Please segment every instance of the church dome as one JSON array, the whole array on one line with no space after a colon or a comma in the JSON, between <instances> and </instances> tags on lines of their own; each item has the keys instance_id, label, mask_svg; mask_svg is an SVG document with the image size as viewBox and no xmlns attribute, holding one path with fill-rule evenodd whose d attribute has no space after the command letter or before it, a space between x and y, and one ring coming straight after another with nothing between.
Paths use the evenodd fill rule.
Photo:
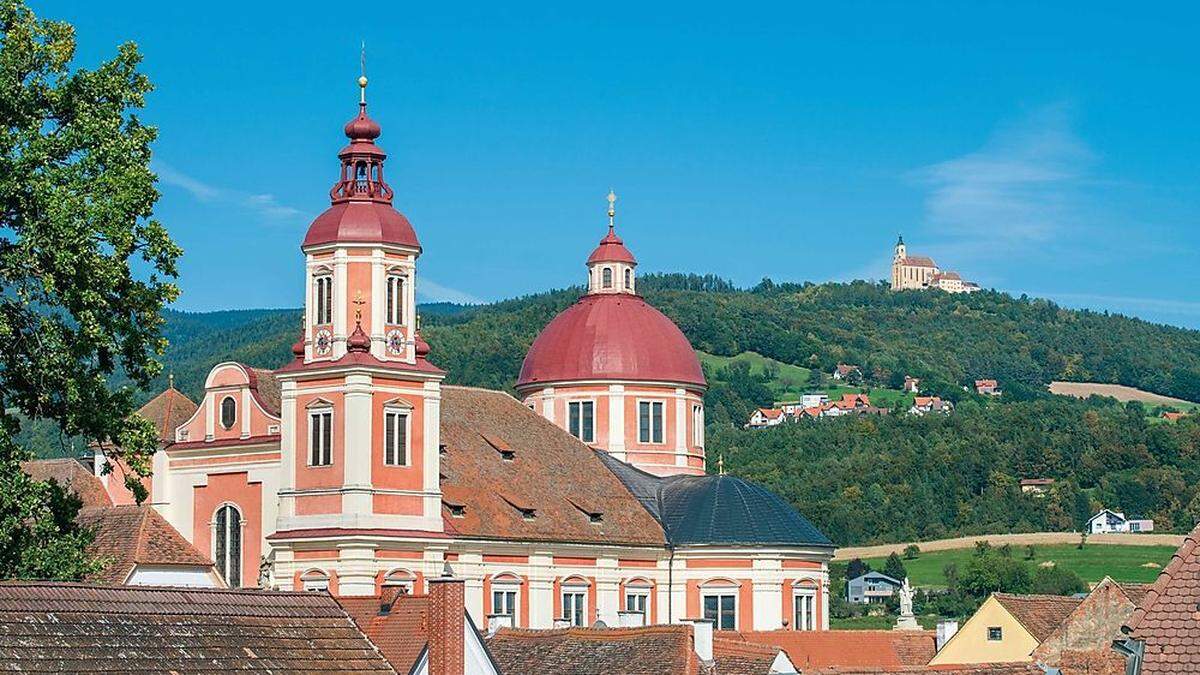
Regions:
<instances>
[{"instance_id":1,"label":"church dome","mask_svg":"<svg viewBox=\"0 0 1200 675\"><path fill-rule=\"evenodd\" d=\"M388 203L380 201L345 201L333 205L314 220L309 228L302 245L304 247L341 242L381 243L416 248L421 248L415 232L407 218Z\"/></svg>"},{"instance_id":2,"label":"church dome","mask_svg":"<svg viewBox=\"0 0 1200 675\"><path fill-rule=\"evenodd\" d=\"M605 380L670 382L704 388L706 383L697 355L687 339L672 321L636 294L587 294L554 318L535 339L524 361L517 383L518 388L559 382Z\"/></svg>"}]
</instances>

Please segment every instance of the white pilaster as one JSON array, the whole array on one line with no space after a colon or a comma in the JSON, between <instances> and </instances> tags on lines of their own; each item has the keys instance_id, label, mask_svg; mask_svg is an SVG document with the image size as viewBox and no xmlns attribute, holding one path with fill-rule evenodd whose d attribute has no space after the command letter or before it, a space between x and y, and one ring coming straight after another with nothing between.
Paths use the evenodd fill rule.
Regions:
<instances>
[{"instance_id":1,"label":"white pilaster","mask_svg":"<svg viewBox=\"0 0 1200 675\"><path fill-rule=\"evenodd\" d=\"M554 601L553 592L553 559L552 554L543 552L529 555L529 628L552 628L554 619L553 614Z\"/></svg>"},{"instance_id":2,"label":"white pilaster","mask_svg":"<svg viewBox=\"0 0 1200 675\"><path fill-rule=\"evenodd\" d=\"M290 492L295 488L296 462L296 382L291 380L283 380L281 384L281 434L280 443L281 455L279 485L279 490ZM289 517L294 515L294 499L280 500L279 516Z\"/></svg>"},{"instance_id":3,"label":"white pilaster","mask_svg":"<svg viewBox=\"0 0 1200 675\"><path fill-rule=\"evenodd\" d=\"M377 358L384 358L386 349L384 328L385 324L387 293L386 295L386 274L384 262L384 255L382 249L373 249L371 256L371 303L370 314L371 330L370 334L371 340L370 353Z\"/></svg>"},{"instance_id":4,"label":"white pilaster","mask_svg":"<svg viewBox=\"0 0 1200 675\"><path fill-rule=\"evenodd\" d=\"M333 325L334 341L332 353L334 359L340 358L347 353L346 340L350 331L348 327L348 309L349 295L347 265L347 254L345 250L339 248L334 252L333 275Z\"/></svg>"},{"instance_id":5,"label":"white pilaster","mask_svg":"<svg viewBox=\"0 0 1200 675\"><path fill-rule=\"evenodd\" d=\"M596 581L596 594L597 618L609 626L615 627L619 625L618 612L620 608L620 590L619 585L620 573L617 568L618 562L616 558L608 557L601 557L597 559Z\"/></svg>"},{"instance_id":6,"label":"white pilaster","mask_svg":"<svg viewBox=\"0 0 1200 675\"><path fill-rule=\"evenodd\" d=\"M618 384L609 385L609 394L608 398L609 412L608 452L620 460L626 460L625 431L625 386Z\"/></svg>"},{"instance_id":7,"label":"white pilaster","mask_svg":"<svg viewBox=\"0 0 1200 675\"><path fill-rule=\"evenodd\" d=\"M687 421L686 412L687 406L686 391L678 387L675 391L675 465L680 466L687 466Z\"/></svg>"},{"instance_id":8,"label":"white pilaster","mask_svg":"<svg viewBox=\"0 0 1200 675\"><path fill-rule=\"evenodd\" d=\"M252 396L248 386L242 389L241 396L241 401L239 405L240 433L240 438L249 438L251 434L251 416L250 412L252 404Z\"/></svg>"},{"instance_id":9,"label":"white pilaster","mask_svg":"<svg viewBox=\"0 0 1200 675\"><path fill-rule=\"evenodd\" d=\"M428 521L437 524L435 530L442 531L440 480L440 383L435 381L425 382L424 388L423 435L424 439L423 458L423 484L426 494L423 499L423 514Z\"/></svg>"},{"instance_id":10,"label":"white pilaster","mask_svg":"<svg viewBox=\"0 0 1200 675\"><path fill-rule=\"evenodd\" d=\"M343 435L344 487L356 490L342 494L343 513L361 515L369 514L373 512L372 497L369 491L371 485L372 439L372 381L369 375L354 374L346 377L344 405Z\"/></svg>"},{"instance_id":11,"label":"white pilaster","mask_svg":"<svg viewBox=\"0 0 1200 675\"><path fill-rule=\"evenodd\" d=\"M205 396L205 440L212 440L215 436L215 395L211 392L207 392Z\"/></svg>"},{"instance_id":12,"label":"white pilaster","mask_svg":"<svg viewBox=\"0 0 1200 675\"><path fill-rule=\"evenodd\" d=\"M554 388L550 387L542 390L542 396L543 416L552 423L555 423L555 407Z\"/></svg>"},{"instance_id":13,"label":"white pilaster","mask_svg":"<svg viewBox=\"0 0 1200 675\"><path fill-rule=\"evenodd\" d=\"M354 544L339 547L338 576L338 594L346 596L375 596L375 554L373 545Z\"/></svg>"}]
</instances>

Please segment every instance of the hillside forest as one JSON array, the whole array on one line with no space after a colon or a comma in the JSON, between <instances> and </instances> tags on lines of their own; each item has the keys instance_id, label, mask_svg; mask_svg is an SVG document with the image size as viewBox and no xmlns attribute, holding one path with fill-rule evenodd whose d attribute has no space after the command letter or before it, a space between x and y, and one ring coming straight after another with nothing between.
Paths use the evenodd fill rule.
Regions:
<instances>
[{"instance_id":1,"label":"hillside forest","mask_svg":"<svg viewBox=\"0 0 1200 675\"><path fill-rule=\"evenodd\" d=\"M986 291L963 296L931 291L892 292L880 283L777 284L767 280L743 290L716 276L643 275L638 290L677 323L702 357L710 387L706 395L707 451L711 467L722 457L727 471L762 483L785 497L838 544L866 544L1007 531L1073 530L1101 505L1155 520L1158 531L1188 530L1200 517L1200 414L1165 423L1147 405L1094 397L1082 400L1050 395L1045 388L1051 380L1115 383L1200 402L1200 332L1104 313L1063 309L1049 301ZM545 323L580 296L580 288L568 288L482 306L423 305L423 335L432 346L431 360L449 372L447 382L511 390L527 348ZM197 314L166 312L167 368L178 388L195 399L212 364L231 359L269 368L286 364L299 329L299 310L255 310ZM860 365L874 404L896 408L890 416L823 419L758 430L741 428L753 408L770 405L785 391L829 387L828 374L839 362ZM899 388L906 375L921 378L922 391L955 402L951 415L905 416ZM46 428L30 425L26 436L46 454L70 452L70 442ZM976 378L997 378L1005 394L984 398L963 389ZM1046 495L1022 494L1018 483L1021 478L1054 478L1056 482ZM166 386L166 374L153 390L141 393L146 398ZM757 354L758 366L742 357Z\"/></svg>"}]
</instances>

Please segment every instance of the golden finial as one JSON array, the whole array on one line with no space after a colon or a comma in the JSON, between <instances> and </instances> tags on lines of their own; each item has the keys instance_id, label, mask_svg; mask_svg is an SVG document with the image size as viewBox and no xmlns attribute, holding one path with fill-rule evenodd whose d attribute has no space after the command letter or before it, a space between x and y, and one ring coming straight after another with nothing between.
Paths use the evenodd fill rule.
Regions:
<instances>
[{"instance_id":1,"label":"golden finial","mask_svg":"<svg viewBox=\"0 0 1200 675\"><path fill-rule=\"evenodd\" d=\"M616 196L614 191L610 188L610 192L607 196L608 204L609 202L608 212L609 224L611 230L614 226L615 206Z\"/></svg>"},{"instance_id":2,"label":"golden finial","mask_svg":"<svg viewBox=\"0 0 1200 675\"><path fill-rule=\"evenodd\" d=\"M362 299L362 293L360 289L356 293L356 298L352 303L356 305L356 321L361 321L361 309L362 305L367 303Z\"/></svg>"},{"instance_id":3,"label":"golden finial","mask_svg":"<svg viewBox=\"0 0 1200 675\"><path fill-rule=\"evenodd\" d=\"M365 90L369 81L365 75L365 40L361 42L360 61L360 76L358 79L358 84L360 87L360 104L365 105Z\"/></svg>"}]
</instances>

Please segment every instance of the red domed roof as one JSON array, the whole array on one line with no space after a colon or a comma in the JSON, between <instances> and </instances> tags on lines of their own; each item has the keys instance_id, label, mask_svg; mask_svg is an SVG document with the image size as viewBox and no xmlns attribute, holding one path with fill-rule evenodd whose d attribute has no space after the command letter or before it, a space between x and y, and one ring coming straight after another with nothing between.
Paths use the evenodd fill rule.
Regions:
<instances>
[{"instance_id":1,"label":"red domed roof","mask_svg":"<svg viewBox=\"0 0 1200 675\"><path fill-rule=\"evenodd\" d=\"M639 296L623 293L586 295L555 317L542 331L532 345L524 361L517 383L518 387L569 381L616 380L667 382L706 387L706 382L697 356L687 339L673 322Z\"/></svg>"},{"instance_id":2,"label":"red domed roof","mask_svg":"<svg viewBox=\"0 0 1200 675\"><path fill-rule=\"evenodd\" d=\"M379 201L347 201L335 204L316 218L310 226L303 242L303 247L339 242L356 242L379 243L421 248L414 230L405 216L388 203Z\"/></svg>"},{"instance_id":3,"label":"red domed roof","mask_svg":"<svg viewBox=\"0 0 1200 675\"><path fill-rule=\"evenodd\" d=\"M588 258L587 264L602 262L621 262L636 265L636 261L632 253L624 246L623 241L616 235L611 223L608 234L602 239L597 247Z\"/></svg>"}]
</instances>

